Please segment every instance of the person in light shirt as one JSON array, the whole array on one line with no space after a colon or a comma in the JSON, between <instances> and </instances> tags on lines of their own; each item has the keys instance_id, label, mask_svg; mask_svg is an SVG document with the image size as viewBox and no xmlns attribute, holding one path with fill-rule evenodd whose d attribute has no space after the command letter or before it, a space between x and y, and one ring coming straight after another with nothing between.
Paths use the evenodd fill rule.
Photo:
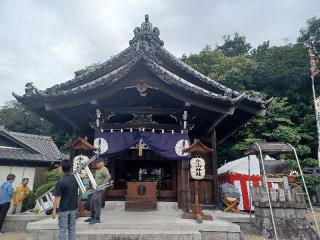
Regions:
<instances>
[{"instance_id":1,"label":"person in light shirt","mask_svg":"<svg viewBox=\"0 0 320 240\"><path fill-rule=\"evenodd\" d=\"M89 224L94 224L101 223L100 219L102 203L103 190L94 190L91 197L90 202L91 217L85 220L85 222L89 222ZM106 183L111 180L111 176L107 168L105 167L103 158L100 157L95 160L96 169L97 167L95 174L95 180L98 186Z\"/></svg>"}]
</instances>

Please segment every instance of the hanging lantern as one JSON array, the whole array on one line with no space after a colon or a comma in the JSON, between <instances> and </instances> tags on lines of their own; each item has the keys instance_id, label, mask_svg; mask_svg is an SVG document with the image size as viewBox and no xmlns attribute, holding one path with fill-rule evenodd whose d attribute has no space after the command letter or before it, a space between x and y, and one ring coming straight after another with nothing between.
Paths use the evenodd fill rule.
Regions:
<instances>
[{"instance_id":1,"label":"hanging lantern","mask_svg":"<svg viewBox=\"0 0 320 240\"><path fill-rule=\"evenodd\" d=\"M192 158L190 161L190 169L191 177L196 180L200 180L204 178L205 176L205 160L201 158L197 157L198 158Z\"/></svg>"},{"instance_id":2,"label":"hanging lantern","mask_svg":"<svg viewBox=\"0 0 320 240\"><path fill-rule=\"evenodd\" d=\"M73 171L75 171L85 163L90 160L89 159L87 156L81 155L79 155L77 156L73 159Z\"/></svg>"}]
</instances>

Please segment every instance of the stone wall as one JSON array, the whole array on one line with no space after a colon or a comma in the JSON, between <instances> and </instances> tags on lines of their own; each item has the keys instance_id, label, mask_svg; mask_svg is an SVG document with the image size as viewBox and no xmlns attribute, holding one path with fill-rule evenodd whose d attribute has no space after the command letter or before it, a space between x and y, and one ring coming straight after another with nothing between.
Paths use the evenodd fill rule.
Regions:
<instances>
[{"instance_id":1,"label":"stone wall","mask_svg":"<svg viewBox=\"0 0 320 240\"><path fill-rule=\"evenodd\" d=\"M296 187L288 190L280 189L270 189L270 196L274 219L279 240L280 239L300 240L309 239L319 239L315 231L309 225L306 218L306 204L304 198L305 195L301 187ZM253 203L255 207L255 217L253 221L253 228L255 232L269 239L274 239L275 236L273 228L271 214L269 205L267 192L263 185L261 187L253 190Z\"/></svg>"}]
</instances>

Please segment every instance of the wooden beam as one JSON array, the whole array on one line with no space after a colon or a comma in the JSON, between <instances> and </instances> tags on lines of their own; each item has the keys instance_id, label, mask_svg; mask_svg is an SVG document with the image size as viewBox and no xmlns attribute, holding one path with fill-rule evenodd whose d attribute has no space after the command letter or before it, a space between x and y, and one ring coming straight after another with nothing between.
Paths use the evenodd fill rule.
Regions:
<instances>
[{"instance_id":1,"label":"wooden beam","mask_svg":"<svg viewBox=\"0 0 320 240\"><path fill-rule=\"evenodd\" d=\"M235 128L230 132L222 138L217 141L217 144L221 144L222 143L232 135L238 130L246 123L247 123L248 119L246 121L242 122Z\"/></svg>"},{"instance_id":2,"label":"wooden beam","mask_svg":"<svg viewBox=\"0 0 320 240\"><path fill-rule=\"evenodd\" d=\"M266 111L266 109L259 109L258 107L254 107L247 104L245 105L241 103L240 104L239 103L237 107L238 107L240 110L245 111L252 114L256 116L264 116Z\"/></svg>"},{"instance_id":3,"label":"wooden beam","mask_svg":"<svg viewBox=\"0 0 320 240\"><path fill-rule=\"evenodd\" d=\"M175 108L161 108L143 107L131 107L133 108L127 107L116 107L118 108L113 108L99 109L102 110L104 112L110 112L118 114L130 114L135 113L148 114L167 115L175 113L182 110Z\"/></svg>"},{"instance_id":4,"label":"wooden beam","mask_svg":"<svg viewBox=\"0 0 320 240\"><path fill-rule=\"evenodd\" d=\"M163 124L145 123L138 124L124 123L104 123L102 127L102 129L127 129L134 128L132 129L143 128L150 129L163 130L161 129L168 130L172 130L179 131L183 130L181 125L175 124Z\"/></svg>"},{"instance_id":5,"label":"wooden beam","mask_svg":"<svg viewBox=\"0 0 320 240\"><path fill-rule=\"evenodd\" d=\"M60 112L56 111L51 111L60 118L65 121L72 127L74 133L74 131L77 131L79 134L81 131L81 129L77 124L70 120L70 119Z\"/></svg>"},{"instance_id":6,"label":"wooden beam","mask_svg":"<svg viewBox=\"0 0 320 240\"><path fill-rule=\"evenodd\" d=\"M218 176L217 159L217 147L216 141L217 143L216 136L216 132L214 128L211 133L212 151L213 149L211 156L212 156L213 176L213 203L216 204L219 202L219 198L218 183Z\"/></svg>"},{"instance_id":7,"label":"wooden beam","mask_svg":"<svg viewBox=\"0 0 320 240\"><path fill-rule=\"evenodd\" d=\"M207 132L208 133L212 132L213 129L222 121L229 115L227 114L220 113L218 117L214 120L208 129Z\"/></svg>"}]
</instances>

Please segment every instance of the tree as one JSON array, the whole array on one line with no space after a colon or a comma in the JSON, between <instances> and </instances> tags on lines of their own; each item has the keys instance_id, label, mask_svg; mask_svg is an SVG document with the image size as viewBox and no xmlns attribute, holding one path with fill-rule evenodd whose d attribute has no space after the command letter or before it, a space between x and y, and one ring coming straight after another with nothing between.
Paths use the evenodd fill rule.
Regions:
<instances>
[{"instance_id":1,"label":"tree","mask_svg":"<svg viewBox=\"0 0 320 240\"><path fill-rule=\"evenodd\" d=\"M235 56L244 55L248 53L251 48L251 44L247 43L246 41L246 37L244 36L238 35L240 34L236 32L234 35L233 39L232 40L230 35L227 35L223 36L224 41L223 45L219 46L218 44L216 47L217 50L222 52L225 56L231 57Z\"/></svg>"},{"instance_id":2,"label":"tree","mask_svg":"<svg viewBox=\"0 0 320 240\"><path fill-rule=\"evenodd\" d=\"M270 46L269 41L265 41L265 42L262 43L264 44L259 45L257 48L252 50L251 53L251 54L254 58L258 59L264 56L264 55L269 48Z\"/></svg>"},{"instance_id":3,"label":"tree","mask_svg":"<svg viewBox=\"0 0 320 240\"><path fill-rule=\"evenodd\" d=\"M319 43L318 32L319 19L313 18L308 20L306 28L302 31L297 43L270 47L269 42L265 41L260 45L249 53L250 44L246 43L246 39L238 34L232 40L230 36L224 36L224 44L214 49L207 47L197 54L185 55L182 60L207 76L235 90L248 91L248 89L261 92L264 97L276 97L264 117L256 118L244 126L219 147L219 160L232 159L240 157L250 144L256 141L283 141L293 144L297 147L300 157L305 158L316 157L316 147L317 143L316 126L312 101L311 86L309 71L309 62L306 44L307 39L312 39ZM316 91L320 91L318 85Z\"/></svg>"},{"instance_id":4,"label":"tree","mask_svg":"<svg viewBox=\"0 0 320 240\"><path fill-rule=\"evenodd\" d=\"M306 27L301 29L300 31L300 35L298 39L298 42L302 43L306 46L308 46L313 43L318 50L320 49L320 18L318 18L314 16L314 17L311 18L307 20L307 25Z\"/></svg>"},{"instance_id":5,"label":"tree","mask_svg":"<svg viewBox=\"0 0 320 240\"><path fill-rule=\"evenodd\" d=\"M254 88L253 76L256 70L257 64L250 58L244 55L229 57L225 56L222 52L217 50L213 50L207 46L198 54L192 54L188 56L184 55L182 59L188 64L210 78L222 83L223 84L236 90L242 91Z\"/></svg>"},{"instance_id":6,"label":"tree","mask_svg":"<svg viewBox=\"0 0 320 240\"><path fill-rule=\"evenodd\" d=\"M10 131L22 132L25 133L41 135L46 135L51 136L61 151L65 152L68 150L67 147L71 140L70 136L58 129L53 125L33 112L28 111L19 103L15 101L12 101L5 104L0 110L0 124Z\"/></svg>"}]
</instances>

